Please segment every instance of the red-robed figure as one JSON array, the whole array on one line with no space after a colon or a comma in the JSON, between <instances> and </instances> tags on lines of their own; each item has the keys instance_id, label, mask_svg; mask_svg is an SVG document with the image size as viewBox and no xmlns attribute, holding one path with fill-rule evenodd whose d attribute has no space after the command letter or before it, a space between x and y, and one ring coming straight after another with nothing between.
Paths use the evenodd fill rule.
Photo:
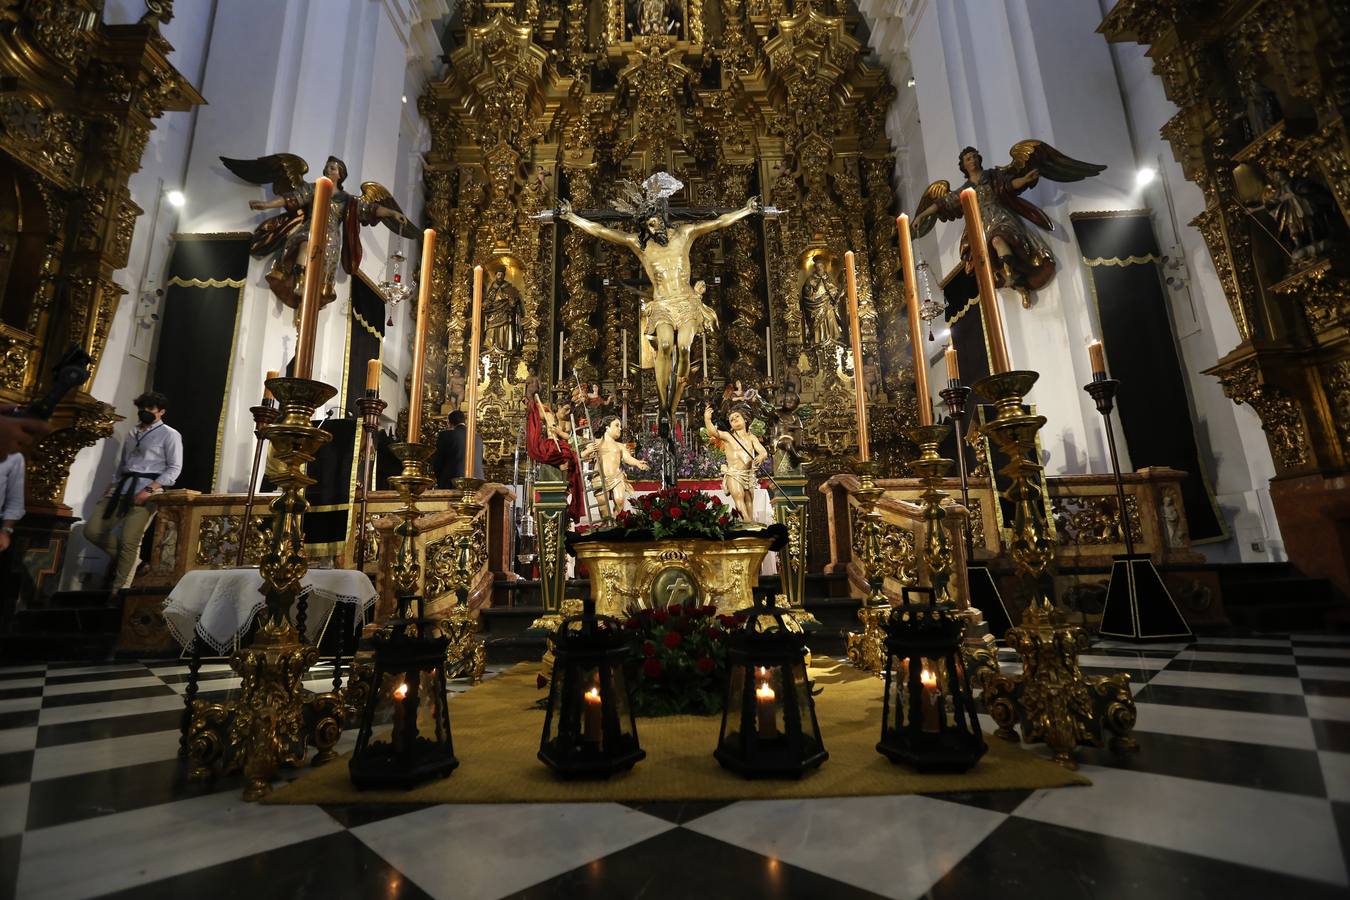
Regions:
<instances>
[{"instance_id":1,"label":"red-robed figure","mask_svg":"<svg viewBox=\"0 0 1350 900\"><path fill-rule=\"evenodd\" d=\"M584 512L584 500L579 461L564 424L570 411L570 406L564 403L555 414L536 395L527 410L526 431L526 447L528 456L537 463L554 466L563 472L569 486L568 499L568 512L572 522L579 522Z\"/></svg>"}]
</instances>

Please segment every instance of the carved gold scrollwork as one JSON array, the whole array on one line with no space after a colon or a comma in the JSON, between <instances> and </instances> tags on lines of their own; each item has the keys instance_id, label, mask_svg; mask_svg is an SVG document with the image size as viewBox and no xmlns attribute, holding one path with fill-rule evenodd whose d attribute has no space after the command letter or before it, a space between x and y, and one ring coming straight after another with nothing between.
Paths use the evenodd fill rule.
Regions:
<instances>
[{"instance_id":1,"label":"carved gold scrollwork","mask_svg":"<svg viewBox=\"0 0 1350 900\"><path fill-rule=\"evenodd\" d=\"M1296 468L1308 463L1307 436L1299 406L1283 388L1265 383L1260 378L1255 362L1248 362L1232 368L1220 375L1220 381L1225 395L1239 405L1250 404L1259 417L1277 462L1284 468Z\"/></svg>"}]
</instances>

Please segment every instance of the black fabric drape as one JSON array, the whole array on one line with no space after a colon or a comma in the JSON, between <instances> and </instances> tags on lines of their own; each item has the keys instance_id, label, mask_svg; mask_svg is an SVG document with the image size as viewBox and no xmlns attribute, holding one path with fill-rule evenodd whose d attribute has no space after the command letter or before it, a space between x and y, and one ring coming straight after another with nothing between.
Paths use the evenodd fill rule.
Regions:
<instances>
[{"instance_id":1,"label":"black fabric drape","mask_svg":"<svg viewBox=\"0 0 1350 900\"><path fill-rule=\"evenodd\" d=\"M1190 476L1180 484L1191 540L1200 541L1226 538L1226 529L1217 512L1206 472L1199 459L1183 373L1175 343L1168 300L1157 268L1160 256L1148 210L1108 217L1071 216L1074 232L1090 271L1110 376L1120 381L1116 409L1133 466L1166 466L1185 471Z\"/></svg>"},{"instance_id":2,"label":"black fabric drape","mask_svg":"<svg viewBox=\"0 0 1350 900\"><path fill-rule=\"evenodd\" d=\"M350 342L346 394L348 411L355 416L360 414L355 400L364 396L366 367L369 360L381 358L381 345L385 330L385 308L380 295L369 286L362 277L352 278L350 322Z\"/></svg>"},{"instance_id":3,"label":"black fabric drape","mask_svg":"<svg viewBox=\"0 0 1350 900\"><path fill-rule=\"evenodd\" d=\"M331 435L331 440L322 445L307 468L307 474L316 481L305 490L310 507L304 518L305 544L308 552L314 555L333 555L345 541L348 530L351 494L351 482L359 421L354 419L331 419L322 423L321 427Z\"/></svg>"},{"instance_id":4,"label":"black fabric drape","mask_svg":"<svg viewBox=\"0 0 1350 900\"><path fill-rule=\"evenodd\" d=\"M226 396L238 311L249 258L248 238L181 240L175 244L169 265L153 381L154 388L170 398L165 420L183 435L183 469L174 487L193 489L208 493L214 490L222 410Z\"/></svg>"},{"instance_id":5,"label":"black fabric drape","mask_svg":"<svg viewBox=\"0 0 1350 900\"><path fill-rule=\"evenodd\" d=\"M945 316L950 332L950 341L958 355L962 383L968 387L990 373L976 279L966 272L963 265L959 265L941 285L946 306ZM939 446L939 452L945 458L957 460L954 429ZM967 403L966 430L977 418L976 409L981 399L972 393ZM944 417L947 411L937 396L939 391L946 386L945 369L933 392L937 405L934 412ZM965 456L967 474L973 472L975 465L974 452L967 449Z\"/></svg>"}]
</instances>

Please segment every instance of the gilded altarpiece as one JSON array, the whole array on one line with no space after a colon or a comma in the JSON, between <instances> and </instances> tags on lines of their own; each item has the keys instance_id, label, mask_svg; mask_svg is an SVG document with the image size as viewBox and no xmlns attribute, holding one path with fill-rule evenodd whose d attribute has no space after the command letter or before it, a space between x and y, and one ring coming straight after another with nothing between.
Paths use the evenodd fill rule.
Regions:
<instances>
[{"instance_id":1,"label":"gilded altarpiece","mask_svg":"<svg viewBox=\"0 0 1350 900\"><path fill-rule=\"evenodd\" d=\"M184 111L204 100L167 60L172 48L160 33L160 22L172 18L172 2L157 1L136 24L105 25L100 0L3 0L0 4L0 194L14 201L0 204L0 404L24 403L46 388L54 362L73 345L86 350L98 367L123 290L112 276L127 264L134 228L142 212L129 195L128 180L139 168L154 122L167 110ZM118 417L111 407L89 395L92 377L60 405L52 419L53 430L27 458L27 515L16 536L18 564L28 569L24 590L43 587L59 568L72 511L63 502L69 467L80 450L111 434Z\"/></svg>"},{"instance_id":2,"label":"gilded altarpiece","mask_svg":"<svg viewBox=\"0 0 1350 900\"><path fill-rule=\"evenodd\" d=\"M1342 0L1120 0L1099 28L1110 41L1144 43L1167 95L1179 111L1161 128L1186 176L1203 190L1207 207L1190 224L1203 234L1241 340L1209 370L1236 404L1249 406L1260 419L1278 473L1270 487L1284 542L1294 563L1307 574L1329 577L1341 593L1350 597L1350 490L1343 476L1350 463L1350 262L1350 5Z\"/></svg>"},{"instance_id":3,"label":"gilded altarpiece","mask_svg":"<svg viewBox=\"0 0 1350 900\"><path fill-rule=\"evenodd\" d=\"M779 0L685 0L659 28L619 0L520 0L514 3L471 1L463 5L444 79L429 85L419 102L432 136L425 169L429 224L450 236L438 246L431 338L443 351L428 361L428 400L463 396L461 378L480 378L479 418L487 477L508 480L529 394L578 377L611 393L620 381L625 334L631 368L638 362L639 297L648 290L631 255L570 228L530 218L567 197L577 209L608 209L613 182L668 171L687 186L671 200L672 207L740 207L751 194L788 212L781 217L751 220L703 239L693 249L694 278L704 280L721 327L709 337L707 375L718 396L728 381L740 380L774 403L793 390L799 398L808 473L821 477L848 468L856 447L846 313L837 305L845 332L832 342L815 340L803 317L803 289L814 259L843 297L843 254L856 253L864 354L860 369L874 386L872 447L886 469L898 475L913 449L901 435L916 416L895 234L894 157L882 123L894 93L883 70L869 64L856 8L840 0L795 4ZM520 298L520 337L510 349L487 347L481 360L466 360L472 266L504 274ZM653 382L630 374L638 403L654 401ZM696 343L693 388L704 377ZM431 420L424 439L440 426Z\"/></svg>"}]
</instances>

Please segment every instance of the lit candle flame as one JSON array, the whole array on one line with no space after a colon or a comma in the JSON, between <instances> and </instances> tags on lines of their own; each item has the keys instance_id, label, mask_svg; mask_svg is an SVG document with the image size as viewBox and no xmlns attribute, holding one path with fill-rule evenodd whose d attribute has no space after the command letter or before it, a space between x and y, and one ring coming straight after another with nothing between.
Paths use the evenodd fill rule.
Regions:
<instances>
[{"instance_id":1,"label":"lit candle flame","mask_svg":"<svg viewBox=\"0 0 1350 900\"><path fill-rule=\"evenodd\" d=\"M408 685L405 683L400 683L393 693L394 698L398 700L402 700L408 695Z\"/></svg>"},{"instance_id":2,"label":"lit candle flame","mask_svg":"<svg viewBox=\"0 0 1350 900\"><path fill-rule=\"evenodd\" d=\"M929 688L935 688L937 685L937 679L936 674L925 668L921 672L921 682L924 687Z\"/></svg>"},{"instance_id":3,"label":"lit candle flame","mask_svg":"<svg viewBox=\"0 0 1350 900\"><path fill-rule=\"evenodd\" d=\"M775 697L775 693L766 681L760 685L756 692L757 698L762 701L772 701Z\"/></svg>"},{"instance_id":4,"label":"lit candle flame","mask_svg":"<svg viewBox=\"0 0 1350 900\"><path fill-rule=\"evenodd\" d=\"M601 703L601 698L598 687L592 687L584 695L588 703Z\"/></svg>"}]
</instances>

